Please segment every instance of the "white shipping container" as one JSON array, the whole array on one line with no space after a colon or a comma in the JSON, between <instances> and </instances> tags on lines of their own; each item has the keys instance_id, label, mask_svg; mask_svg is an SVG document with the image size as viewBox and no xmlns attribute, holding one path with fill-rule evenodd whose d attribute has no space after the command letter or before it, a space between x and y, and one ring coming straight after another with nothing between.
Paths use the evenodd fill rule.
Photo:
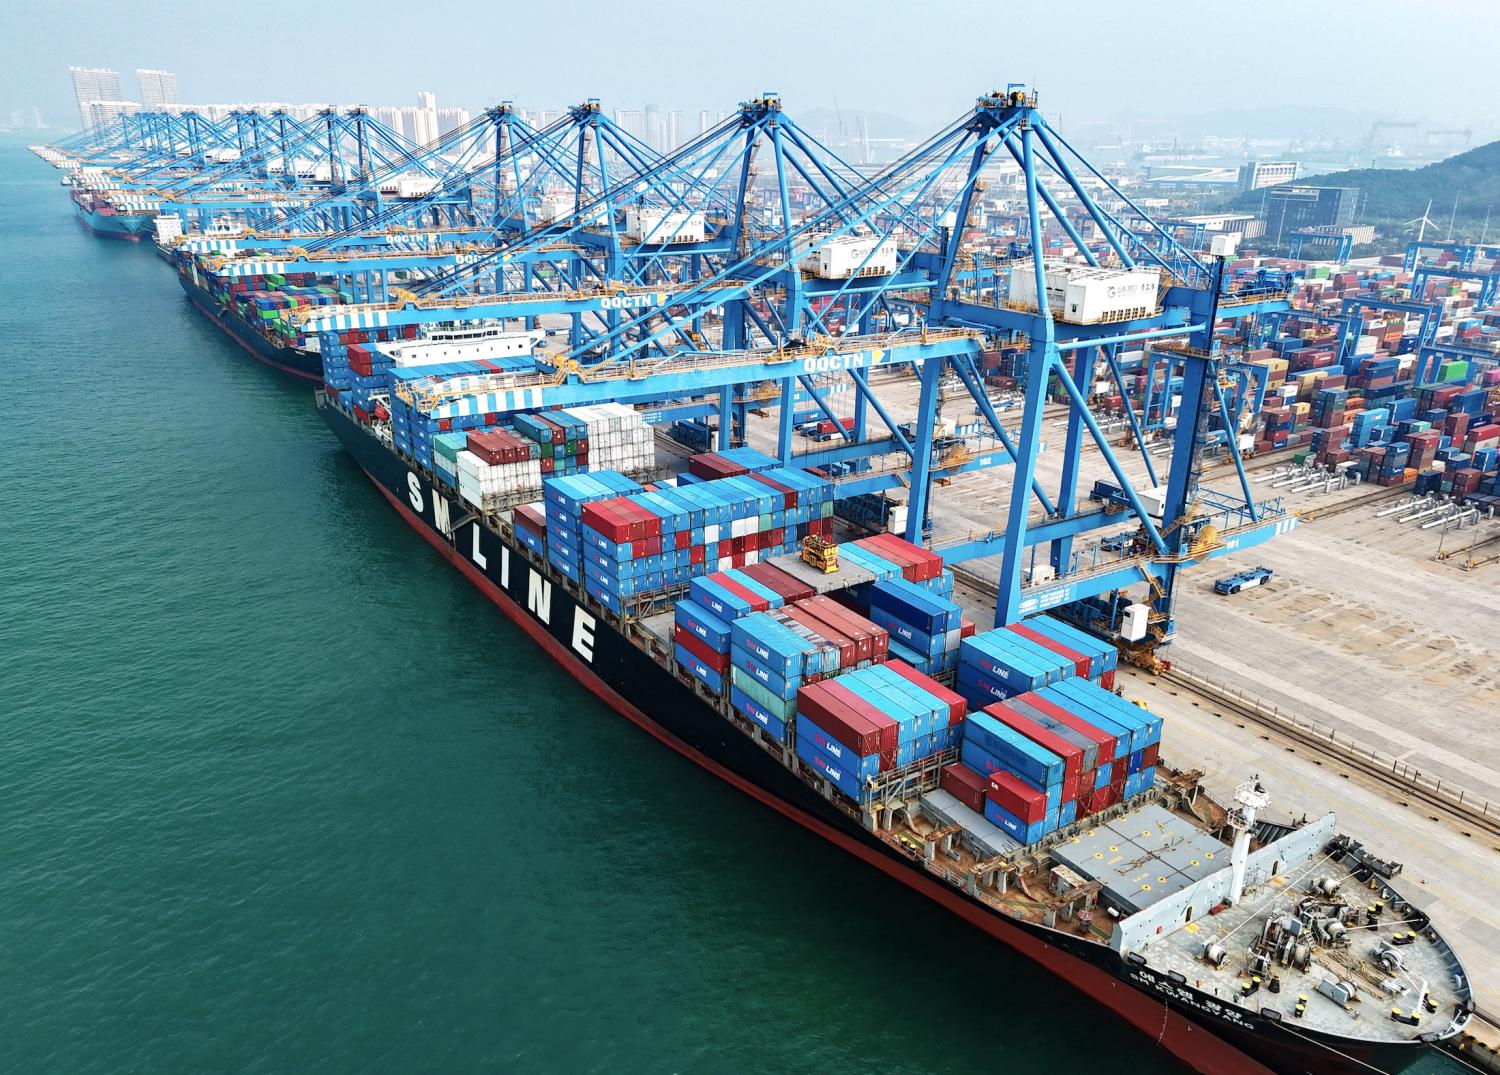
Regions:
<instances>
[{"instance_id":1,"label":"white shipping container","mask_svg":"<svg viewBox=\"0 0 1500 1075\"><path fill-rule=\"evenodd\" d=\"M895 271L897 264L897 250L894 243L888 239L878 244L875 237L846 236L829 240L819 248L805 252L798 265L802 270L820 278L831 279L846 279L856 275L886 275Z\"/></svg>"},{"instance_id":2,"label":"white shipping container","mask_svg":"<svg viewBox=\"0 0 1500 1075\"><path fill-rule=\"evenodd\" d=\"M645 241L653 244L660 243L701 242L705 239L706 229L704 216L701 212L682 210L669 211L653 207L631 206L626 209L626 237L636 241Z\"/></svg>"},{"instance_id":3,"label":"white shipping container","mask_svg":"<svg viewBox=\"0 0 1500 1075\"><path fill-rule=\"evenodd\" d=\"M1056 319L1073 323L1092 323L1109 319L1120 319L1136 314L1143 316L1156 310L1160 279L1159 271L1154 269L1108 269L1058 261L1044 263L1048 307ZM1031 308L1037 307L1034 269L1031 262L1025 261L1012 265L1007 296L1012 302Z\"/></svg>"},{"instance_id":4,"label":"white shipping container","mask_svg":"<svg viewBox=\"0 0 1500 1075\"><path fill-rule=\"evenodd\" d=\"M435 177L425 176L417 177L403 177L398 180L397 187L397 197L411 199L423 197L435 190L438 185L438 181Z\"/></svg>"}]
</instances>

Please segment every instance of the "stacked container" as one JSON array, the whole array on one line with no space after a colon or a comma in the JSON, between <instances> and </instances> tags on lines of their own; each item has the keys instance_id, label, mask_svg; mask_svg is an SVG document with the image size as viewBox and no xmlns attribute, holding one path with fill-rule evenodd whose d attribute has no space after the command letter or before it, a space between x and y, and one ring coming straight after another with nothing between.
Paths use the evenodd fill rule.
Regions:
<instances>
[{"instance_id":1,"label":"stacked container","mask_svg":"<svg viewBox=\"0 0 1500 1075\"><path fill-rule=\"evenodd\" d=\"M717 696L724 693L731 643L730 625L695 601L687 599L677 602L674 611L674 653L679 666L701 681Z\"/></svg>"},{"instance_id":2,"label":"stacked container","mask_svg":"<svg viewBox=\"0 0 1500 1075\"><path fill-rule=\"evenodd\" d=\"M690 458L688 470L685 476L688 481L708 481L780 468L782 463L777 459L752 449L741 448L701 453Z\"/></svg>"},{"instance_id":3,"label":"stacked container","mask_svg":"<svg viewBox=\"0 0 1500 1075\"><path fill-rule=\"evenodd\" d=\"M534 445L524 441L497 427L467 433L465 449L456 454L458 489L463 500L483 512L491 513L512 505L541 488L542 476ZM434 468L438 469L439 451L434 451Z\"/></svg>"},{"instance_id":4,"label":"stacked container","mask_svg":"<svg viewBox=\"0 0 1500 1075\"><path fill-rule=\"evenodd\" d=\"M1020 633L1002 628L976 634L961 641L957 682L959 692L979 708L1017 694L1042 688L1076 674L1078 655L1065 655Z\"/></svg>"},{"instance_id":5,"label":"stacked container","mask_svg":"<svg viewBox=\"0 0 1500 1075\"><path fill-rule=\"evenodd\" d=\"M613 471L602 471L591 474L548 478L543 484L546 509L546 549L548 562L574 583L581 584L583 578L582 555L582 512L584 505L594 501L604 500L642 491L639 484Z\"/></svg>"},{"instance_id":6,"label":"stacked container","mask_svg":"<svg viewBox=\"0 0 1500 1075\"><path fill-rule=\"evenodd\" d=\"M759 561L794 550L804 532L832 511L832 485L803 472L780 470L678 486L664 484L651 491L591 502L580 509L580 550L585 589L609 609L620 613L626 604L641 596L679 592L696 576L733 567L764 574L768 569ZM812 589L777 570L757 579L785 602L811 595Z\"/></svg>"},{"instance_id":7,"label":"stacked container","mask_svg":"<svg viewBox=\"0 0 1500 1075\"><path fill-rule=\"evenodd\" d=\"M919 583L898 576L856 587L847 590L849 601L892 634L892 653L928 675L949 671L956 665L965 631L961 608L953 601ZM850 555L851 561L869 569L869 562ZM841 546L841 556L846 555L847 546Z\"/></svg>"},{"instance_id":8,"label":"stacked container","mask_svg":"<svg viewBox=\"0 0 1500 1075\"><path fill-rule=\"evenodd\" d=\"M947 749L964 717L962 699L904 663L894 659L804 687L796 697L796 747L798 757L814 771L858 802L869 798L869 782L880 775L912 765Z\"/></svg>"},{"instance_id":9,"label":"stacked container","mask_svg":"<svg viewBox=\"0 0 1500 1075\"><path fill-rule=\"evenodd\" d=\"M1048 686L987 705L964 722L960 764L945 767L940 786L1023 844L1034 843L1049 833L1149 790L1154 782L1162 723L1160 718L1075 675Z\"/></svg>"},{"instance_id":10,"label":"stacked container","mask_svg":"<svg viewBox=\"0 0 1500 1075\"><path fill-rule=\"evenodd\" d=\"M1038 615L1006 628L1050 649L1075 662L1079 677L1095 682L1107 690L1113 690L1118 662L1118 652L1112 644L1054 617Z\"/></svg>"}]
</instances>

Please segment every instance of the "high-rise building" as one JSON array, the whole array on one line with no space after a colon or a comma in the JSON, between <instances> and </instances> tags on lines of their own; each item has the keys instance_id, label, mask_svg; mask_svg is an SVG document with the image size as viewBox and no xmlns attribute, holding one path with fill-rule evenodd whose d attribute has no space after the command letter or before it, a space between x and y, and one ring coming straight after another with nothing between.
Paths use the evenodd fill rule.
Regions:
<instances>
[{"instance_id":1,"label":"high-rise building","mask_svg":"<svg viewBox=\"0 0 1500 1075\"><path fill-rule=\"evenodd\" d=\"M664 118L655 105L647 104L644 111L644 117L643 138L650 147L659 152L663 151L666 136Z\"/></svg>"},{"instance_id":2,"label":"high-rise building","mask_svg":"<svg viewBox=\"0 0 1500 1075\"><path fill-rule=\"evenodd\" d=\"M648 141L645 124L646 115L642 110L628 109L616 109L613 114L614 124L629 134L644 141Z\"/></svg>"},{"instance_id":3,"label":"high-rise building","mask_svg":"<svg viewBox=\"0 0 1500 1075\"><path fill-rule=\"evenodd\" d=\"M437 124L439 136L445 136L455 130L468 124L471 118L469 111L463 108L449 107L436 110Z\"/></svg>"},{"instance_id":4,"label":"high-rise building","mask_svg":"<svg viewBox=\"0 0 1500 1075\"><path fill-rule=\"evenodd\" d=\"M177 104L178 100L176 78L174 74L158 69L137 69L136 73L140 89L140 101L147 110L154 110L165 106Z\"/></svg>"},{"instance_id":5,"label":"high-rise building","mask_svg":"<svg viewBox=\"0 0 1500 1075\"><path fill-rule=\"evenodd\" d=\"M374 107L369 110L369 115L378 122L396 133L401 135L403 126L400 109L395 107L387 106Z\"/></svg>"},{"instance_id":6,"label":"high-rise building","mask_svg":"<svg viewBox=\"0 0 1500 1075\"><path fill-rule=\"evenodd\" d=\"M90 129L108 127L114 124L121 115L142 111L142 107L138 102L113 100L94 100L87 102L84 122L86 127Z\"/></svg>"},{"instance_id":7,"label":"high-rise building","mask_svg":"<svg viewBox=\"0 0 1500 1075\"><path fill-rule=\"evenodd\" d=\"M91 126L89 103L97 101L119 101L122 97L118 72L109 69L72 67L70 71L75 89L75 95L82 124L86 127Z\"/></svg>"},{"instance_id":8,"label":"high-rise building","mask_svg":"<svg viewBox=\"0 0 1500 1075\"><path fill-rule=\"evenodd\" d=\"M411 127L407 136L420 145L426 145L436 140L439 133L435 96L432 92L422 91L417 93L417 106L409 111Z\"/></svg>"}]
</instances>

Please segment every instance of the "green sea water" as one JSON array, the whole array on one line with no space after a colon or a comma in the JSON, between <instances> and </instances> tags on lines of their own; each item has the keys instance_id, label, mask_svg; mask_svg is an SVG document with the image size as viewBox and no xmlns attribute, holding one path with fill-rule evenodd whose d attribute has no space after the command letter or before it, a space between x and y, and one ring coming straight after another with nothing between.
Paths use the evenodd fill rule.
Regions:
<instances>
[{"instance_id":1,"label":"green sea water","mask_svg":"<svg viewBox=\"0 0 1500 1075\"><path fill-rule=\"evenodd\" d=\"M575 684L397 518L320 423L307 386L259 364L195 312L151 248L95 239L77 225L57 175L14 140L0 143L0 512L0 1072L53 1072L894 1071L1181 1071L1148 1040L1035 966L663 748Z\"/></svg>"}]
</instances>

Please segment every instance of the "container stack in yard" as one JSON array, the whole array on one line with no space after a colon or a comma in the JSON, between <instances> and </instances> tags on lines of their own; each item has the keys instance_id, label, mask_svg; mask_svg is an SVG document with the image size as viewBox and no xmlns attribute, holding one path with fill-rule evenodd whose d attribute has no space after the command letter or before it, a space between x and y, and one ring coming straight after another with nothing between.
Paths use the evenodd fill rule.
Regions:
<instances>
[{"instance_id":1,"label":"container stack in yard","mask_svg":"<svg viewBox=\"0 0 1500 1075\"><path fill-rule=\"evenodd\" d=\"M1500 354L1500 310L1476 309L1476 288L1457 280L1431 280L1413 294L1414 275L1396 267L1344 268L1284 262L1284 270L1302 275L1293 297L1294 307L1275 338L1245 351L1243 360L1267 368L1267 393L1254 434L1254 450L1300 449L1298 459L1310 459L1325 468L1356 471L1363 480L1387 486L1414 484L1417 491L1447 494L1485 506L1500 501L1500 422L1500 370L1479 356ZM1310 315L1339 317L1345 300L1430 304L1436 320L1433 339L1418 340L1415 315L1366 308L1366 326L1347 353L1340 354L1337 328ZM1416 378L1420 346L1429 342L1460 345L1475 357L1437 354L1421 383Z\"/></svg>"}]
</instances>

